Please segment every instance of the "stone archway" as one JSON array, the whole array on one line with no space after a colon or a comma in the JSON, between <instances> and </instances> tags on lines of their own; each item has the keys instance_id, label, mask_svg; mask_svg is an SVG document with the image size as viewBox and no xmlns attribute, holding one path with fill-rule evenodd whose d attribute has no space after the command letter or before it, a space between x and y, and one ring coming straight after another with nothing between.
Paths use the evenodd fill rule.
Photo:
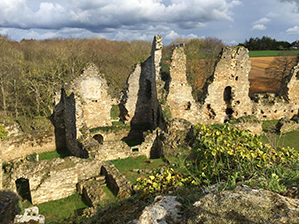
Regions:
<instances>
[{"instance_id":1,"label":"stone archway","mask_svg":"<svg viewBox=\"0 0 299 224\"><path fill-rule=\"evenodd\" d=\"M24 178L20 178L15 181L17 193L18 193L20 197L21 196L23 200L28 200L31 204L32 202L32 200L30 188L29 179Z\"/></svg>"},{"instance_id":2,"label":"stone archway","mask_svg":"<svg viewBox=\"0 0 299 224\"><path fill-rule=\"evenodd\" d=\"M97 134L93 136L93 140L94 138L97 142L98 141L99 144L103 144L104 139L103 135L99 134Z\"/></svg>"},{"instance_id":3,"label":"stone archway","mask_svg":"<svg viewBox=\"0 0 299 224\"><path fill-rule=\"evenodd\" d=\"M224 102L225 100L226 107L225 111L226 115L225 121L227 121L231 119L232 115L234 112L234 110L232 108L232 103L233 97L232 88L231 86L227 86L224 90L223 96Z\"/></svg>"}]
</instances>

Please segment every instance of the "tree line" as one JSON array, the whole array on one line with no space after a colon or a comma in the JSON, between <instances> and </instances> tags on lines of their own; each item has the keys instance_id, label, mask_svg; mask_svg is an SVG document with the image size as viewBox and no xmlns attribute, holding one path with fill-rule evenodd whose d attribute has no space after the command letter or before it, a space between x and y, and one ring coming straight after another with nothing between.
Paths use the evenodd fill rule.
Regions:
<instances>
[{"instance_id":1,"label":"tree line","mask_svg":"<svg viewBox=\"0 0 299 224\"><path fill-rule=\"evenodd\" d=\"M194 38L196 39L185 39L179 38L175 40L169 45L163 48L162 73L167 71L169 67L170 60L173 47L179 45L184 44L184 48L187 59L186 66L187 79L191 86L193 91L192 94L196 101L201 101L203 91L202 90L204 84L207 78L213 74L215 64L218 57L222 49L226 45L219 38L208 37L204 39Z\"/></svg>"},{"instance_id":2,"label":"tree line","mask_svg":"<svg viewBox=\"0 0 299 224\"><path fill-rule=\"evenodd\" d=\"M65 86L81 74L88 63L94 63L107 80L109 88L109 94L114 97L118 97L121 91L126 88L126 80L136 64L145 60L150 56L151 48L151 42L143 41L116 41L101 39L55 39L39 41L35 40L23 40L20 42L11 41L4 36L0 36L0 119L4 117L11 117L15 119L23 116L32 118L39 116L49 116L53 110L52 101L52 97L54 92ZM180 42L185 42L185 52L187 56L187 73L189 81L194 89L195 97L199 94L204 78L211 75L217 57L221 49L224 45L219 39L213 38L205 38L207 39L176 40L171 44L163 48L163 54L169 61L174 44Z\"/></svg>"},{"instance_id":3,"label":"tree line","mask_svg":"<svg viewBox=\"0 0 299 224\"><path fill-rule=\"evenodd\" d=\"M0 118L7 117L17 118L21 116L31 117L42 116L49 116L52 111L52 96L54 92L59 90L72 80L80 75L88 63L94 63L106 78L109 86L109 92L112 96L116 96L120 91L126 87L126 80L128 76L137 62L143 61L150 55L151 43L144 41L121 42L103 39L86 39L82 40L74 39L57 39L40 41L32 40L23 40L20 42L11 41L7 38L2 36L0 38Z\"/></svg>"},{"instance_id":4,"label":"tree line","mask_svg":"<svg viewBox=\"0 0 299 224\"><path fill-rule=\"evenodd\" d=\"M50 115L53 109L52 100L53 93L59 90L81 74L88 63L94 63L105 77L109 87L109 94L113 97L118 97L121 91L126 88L126 81L129 75L133 70L136 64L145 60L150 56L151 50L151 42L143 41L115 41L95 38L82 40L69 38L67 39L55 39L39 41L35 40L23 40L20 42L11 41L6 37L0 35L0 121L5 117L10 117L16 119L23 117L33 118L38 116L42 116L46 117ZM216 38L206 38L204 39L176 39L169 45L163 47L162 70L163 75L169 73L170 59L174 45L184 43L184 47L187 58L187 78L192 87L194 100L199 100L202 96L202 88L206 78L212 75L217 58L222 48L225 46L221 40ZM259 40L271 40L269 43L275 39L265 37Z\"/></svg>"},{"instance_id":5,"label":"tree line","mask_svg":"<svg viewBox=\"0 0 299 224\"><path fill-rule=\"evenodd\" d=\"M239 46L243 46L247 48L247 49L251 51L258 50L288 50L292 48L293 47L297 47L296 45L296 41L292 43L290 43L286 41L277 41L276 39L265 36L261 37L263 38L256 37L256 38L251 37L248 41L247 38L244 43L240 43Z\"/></svg>"}]
</instances>

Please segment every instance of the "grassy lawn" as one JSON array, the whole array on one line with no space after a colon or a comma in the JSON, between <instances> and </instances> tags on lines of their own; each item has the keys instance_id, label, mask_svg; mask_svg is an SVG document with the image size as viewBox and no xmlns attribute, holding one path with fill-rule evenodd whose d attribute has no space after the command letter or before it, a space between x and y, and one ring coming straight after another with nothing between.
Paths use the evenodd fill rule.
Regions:
<instances>
[{"instance_id":1,"label":"grassy lawn","mask_svg":"<svg viewBox=\"0 0 299 224\"><path fill-rule=\"evenodd\" d=\"M39 154L39 158L40 162L42 160L51 160L55 158L64 158L72 155L66 150L58 150L60 151L55 150L55 151L44 152Z\"/></svg>"},{"instance_id":2,"label":"grassy lawn","mask_svg":"<svg viewBox=\"0 0 299 224\"><path fill-rule=\"evenodd\" d=\"M76 193L66 198L58 200L48 202L37 205L39 209L40 214L43 214L46 218L46 222L49 223L57 223L57 220L61 220L62 219L67 218L76 214L78 215L82 215L82 211L86 208L88 207L81 199L80 195Z\"/></svg>"},{"instance_id":3,"label":"grassy lawn","mask_svg":"<svg viewBox=\"0 0 299 224\"><path fill-rule=\"evenodd\" d=\"M133 169L147 169L151 170L155 168L157 168L164 165L165 163L161 158L157 159L149 159L148 160L146 156L138 156L140 157L132 158L134 157L129 157L125 159L115 160L111 161L120 172L124 175L125 175L127 179L132 183L130 184L135 184L136 180L136 178L148 175L146 174L142 174L135 172L133 172Z\"/></svg>"},{"instance_id":4,"label":"grassy lawn","mask_svg":"<svg viewBox=\"0 0 299 224\"><path fill-rule=\"evenodd\" d=\"M285 133L281 135L279 134L272 134L268 135L268 137L265 135L262 136L262 138L263 142L267 143L271 143L274 147L280 146L281 147L286 147L288 146L293 148L299 151L299 140L298 142L299 136L299 131L294 131L286 133Z\"/></svg>"},{"instance_id":5,"label":"grassy lawn","mask_svg":"<svg viewBox=\"0 0 299 224\"><path fill-rule=\"evenodd\" d=\"M269 50L265 51L249 51L249 57L267 57L284 56L296 56L299 52L299 50L282 51L276 50Z\"/></svg>"}]
</instances>

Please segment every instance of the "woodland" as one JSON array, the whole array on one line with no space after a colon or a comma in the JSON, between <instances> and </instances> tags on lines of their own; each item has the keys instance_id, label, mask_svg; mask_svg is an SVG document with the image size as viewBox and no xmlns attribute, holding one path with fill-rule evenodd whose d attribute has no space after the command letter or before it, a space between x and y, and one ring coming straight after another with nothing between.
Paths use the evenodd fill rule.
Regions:
<instances>
[{"instance_id":1,"label":"woodland","mask_svg":"<svg viewBox=\"0 0 299 224\"><path fill-rule=\"evenodd\" d=\"M150 56L151 46L151 42L141 41L117 41L102 39L55 39L39 41L35 40L23 40L19 42L11 41L6 36L0 36L0 118L8 117L18 122L24 130L28 129L26 120L41 116L46 117L50 115L52 111L52 97L55 92L59 93L61 89L81 74L88 63L93 63L98 67L101 74L104 75L109 86L109 94L113 97L117 98L126 87L126 80L136 64L145 60ZM164 47L163 56L162 73L168 73L172 48L175 43L185 42L185 52L187 56L187 71L189 80L195 92L195 97L200 94L201 88L206 77L212 73L215 61L219 53L224 45L221 40L214 38L206 38L205 40L197 39L188 40L178 39L171 44ZM199 59L206 59L202 60L198 64Z\"/></svg>"}]
</instances>

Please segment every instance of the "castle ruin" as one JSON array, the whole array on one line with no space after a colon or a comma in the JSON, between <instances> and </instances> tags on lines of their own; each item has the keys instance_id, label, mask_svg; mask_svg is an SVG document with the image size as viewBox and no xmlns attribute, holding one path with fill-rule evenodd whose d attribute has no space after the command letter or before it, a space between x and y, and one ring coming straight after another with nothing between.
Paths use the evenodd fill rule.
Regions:
<instances>
[{"instance_id":1,"label":"castle ruin","mask_svg":"<svg viewBox=\"0 0 299 224\"><path fill-rule=\"evenodd\" d=\"M253 114L252 113L252 103L249 97L249 85L248 75L251 67L248 52L248 50L242 47L225 47L222 51L216 64L214 73L207 81L206 86L206 94L204 102L202 114L204 119L209 123L222 123L231 119Z\"/></svg>"},{"instance_id":2,"label":"castle ruin","mask_svg":"<svg viewBox=\"0 0 299 224\"><path fill-rule=\"evenodd\" d=\"M299 95L297 91L299 87L299 64L293 68L290 75L286 80L279 96L271 94L256 94L252 100L249 96L249 84L248 75L251 67L247 49L243 47L227 47L223 49L217 61L213 75L206 81L202 103L195 101L192 96L192 87L187 83L186 66L186 56L184 52L184 46L178 46L174 48L171 60L169 79L162 79L161 72L162 48L162 40L161 36L155 36L150 57L145 62L137 64L134 70L127 80L127 88L120 100L112 99L108 94L108 87L105 79L94 65L89 65L80 77L74 80L70 86L62 90L54 109L52 119L55 129L56 148L66 148L74 156L83 158L92 157L92 161L72 157L64 160L54 160L50 163L41 161L32 167L19 166L13 173L9 179L4 180L7 188L15 191L18 184L29 184L31 189L31 199L35 204L68 196L73 191L80 180L87 180L98 176L103 166L102 161L144 155L150 158L160 157L163 153L162 136L167 130L163 112L164 108L169 108L172 119L185 119L194 124L202 122L210 124L219 123L246 116L253 115L259 120L287 118L291 118L298 113L299 101ZM125 124L129 125L129 129L124 129L117 132L98 132L92 134L101 136L100 141L92 140L81 143L77 139L82 137L86 138L90 137L89 129L97 127L112 126L112 120L110 116L111 107L118 102L121 111L120 118ZM129 136L132 131L137 130L143 137L143 143L131 147L122 140ZM0 176L0 186L2 186L2 176ZM5 147L4 151L10 152ZM61 189L67 189L63 193ZM51 165L55 169L50 169Z\"/></svg>"}]
</instances>

